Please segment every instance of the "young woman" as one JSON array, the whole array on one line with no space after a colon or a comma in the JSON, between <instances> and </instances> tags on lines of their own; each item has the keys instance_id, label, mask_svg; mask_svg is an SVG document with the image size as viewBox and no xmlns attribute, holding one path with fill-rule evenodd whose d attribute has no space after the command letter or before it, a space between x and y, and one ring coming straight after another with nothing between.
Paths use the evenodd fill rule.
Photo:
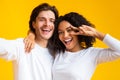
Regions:
<instances>
[{"instance_id":1,"label":"young woman","mask_svg":"<svg viewBox=\"0 0 120 80\"><path fill-rule=\"evenodd\" d=\"M53 39L54 51L56 54L54 62L52 69L53 76L53 80L90 80L94 72L97 65L104 62L112 61L116 59L120 58L120 41L114 38L108 34L105 34L98 31L94 28L94 26L81 15L77 13L73 12L71 12L63 16L59 17L55 24L56 26L55 31L53 37ZM100 40L106 44L110 48L97 48L93 47L93 43L95 42L95 38L99 39Z\"/></svg>"},{"instance_id":2,"label":"young woman","mask_svg":"<svg viewBox=\"0 0 120 80\"><path fill-rule=\"evenodd\" d=\"M54 50L58 52L59 52L56 56L54 62L52 70L53 74L53 80L90 80L92 76L97 65L101 63L111 61L120 58L120 41L112 37L108 34L104 34L96 30L90 22L86 20L83 16L77 13L73 12L71 12L59 18L56 22L56 28L54 37L55 45L56 45ZM95 38L96 38L104 42L109 48L106 49L102 48L98 48L92 47L94 42L95 42Z\"/></svg>"}]
</instances>

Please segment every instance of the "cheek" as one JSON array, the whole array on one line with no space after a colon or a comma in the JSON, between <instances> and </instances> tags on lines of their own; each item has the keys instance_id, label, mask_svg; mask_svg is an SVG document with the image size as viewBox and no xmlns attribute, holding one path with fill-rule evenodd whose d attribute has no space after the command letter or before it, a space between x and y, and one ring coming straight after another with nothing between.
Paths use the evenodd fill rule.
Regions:
<instances>
[{"instance_id":1,"label":"cheek","mask_svg":"<svg viewBox=\"0 0 120 80\"><path fill-rule=\"evenodd\" d=\"M53 30L55 30L55 26L53 24L52 28L53 26Z\"/></svg>"},{"instance_id":2,"label":"cheek","mask_svg":"<svg viewBox=\"0 0 120 80\"><path fill-rule=\"evenodd\" d=\"M55 30L55 25L53 23L52 26L53 30Z\"/></svg>"},{"instance_id":3,"label":"cheek","mask_svg":"<svg viewBox=\"0 0 120 80\"><path fill-rule=\"evenodd\" d=\"M77 36L72 37L74 38L74 43L79 44L79 41Z\"/></svg>"},{"instance_id":4,"label":"cheek","mask_svg":"<svg viewBox=\"0 0 120 80\"><path fill-rule=\"evenodd\" d=\"M36 24L37 27L41 27L45 24L43 20L43 22L41 21L37 21Z\"/></svg>"},{"instance_id":5,"label":"cheek","mask_svg":"<svg viewBox=\"0 0 120 80\"><path fill-rule=\"evenodd\" d=\"M62 41L62 36L60 35L58 36L60 41Z\"/></svg>"}]
</instances>

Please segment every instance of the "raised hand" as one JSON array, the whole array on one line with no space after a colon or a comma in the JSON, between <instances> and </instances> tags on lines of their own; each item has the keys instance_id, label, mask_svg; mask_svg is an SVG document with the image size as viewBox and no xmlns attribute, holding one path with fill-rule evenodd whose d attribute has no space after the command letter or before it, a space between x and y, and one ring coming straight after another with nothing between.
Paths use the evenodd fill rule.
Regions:
<instances>
[{"instance_id":1,"label":"raised hand","mask_svg":"<svg viewBox=\"0 0 120 80\"><path fill-rule=\"evenodd\" d=\"M86 25L83 25L77 28L78 27L75 27L71 26L71 27L73 30L74 31L70 33L73 35L78 35L91 36L95 37L101 40L103 40L103 39L105 35L105 34L102 33L98 31L94 28Z\"/></svg>"}]
</instances>

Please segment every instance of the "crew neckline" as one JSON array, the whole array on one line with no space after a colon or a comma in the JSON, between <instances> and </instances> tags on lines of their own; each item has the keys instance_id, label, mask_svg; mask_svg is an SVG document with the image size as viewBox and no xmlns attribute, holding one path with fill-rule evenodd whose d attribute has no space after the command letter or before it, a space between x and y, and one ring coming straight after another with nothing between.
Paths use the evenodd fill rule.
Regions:
<instances>
[{"instance_id":1,"label":"crew neckline","mask_svg":"<svg viewBox=\"0 0 120 80\"><path fill-rule=\"evenodd\" d=\"M45 49L49 49L47 47L43 47L39 45L36 43L34 44L40 48Z\"/></svg>"},{"instance_id":2,"label":"crew neckline","mask_svg":"<svg viewBox=\"0 0 120 80\"><path fill-rule=\"evenodd\" d=\"M65 51L65 54L70 54L71 55L78 54L84 51L85 50L87 49L83 49L75 52Z\"/></svg>"}]
</instances>

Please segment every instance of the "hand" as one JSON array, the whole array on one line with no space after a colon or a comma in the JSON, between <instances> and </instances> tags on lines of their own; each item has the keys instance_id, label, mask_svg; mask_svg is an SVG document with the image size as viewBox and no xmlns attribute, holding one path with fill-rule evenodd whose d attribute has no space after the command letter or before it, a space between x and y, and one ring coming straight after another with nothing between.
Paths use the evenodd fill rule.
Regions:
<instances>
[{"instance_id":1,"label":"hand","mask_svg":"<svg viewBox=\"0 0 120 80\"><path fill-rule=\"evenodd\" d=\"M27 37L24 39L25 47L25 52L29 52L28 53L34 48L35 44L35 37L34 33L30 32L29 32Z\"/></svg>"},{"instance_id":2,"label":"hand","mask_svg":"<svg viewBox=\"0 0 120 80\"><path fill-rule=\"evenodd\" d=\"M77 28L78 27L72 27L74 26L70 27L75 31L70 34L76 35L80 35L89 36L95 36L96 32L96 30L95 29L91 27L86 25L83 25L81 26Z\"/></svg>"},{"instance_id":3,"label":"hand","mask_svg":"<svg viewBox=\"0 0 120 80\"><path fill-rule=\"evenodd\" d=\"M105 34L102 33L97 31L95 28L85 25L83 25L77 28L72 26L71 28L74 30L71 34L74 35L78 35L91 36L95 37L101 40L103 40L103 39L105 35Z\"/></svg>"}]
</instances>

